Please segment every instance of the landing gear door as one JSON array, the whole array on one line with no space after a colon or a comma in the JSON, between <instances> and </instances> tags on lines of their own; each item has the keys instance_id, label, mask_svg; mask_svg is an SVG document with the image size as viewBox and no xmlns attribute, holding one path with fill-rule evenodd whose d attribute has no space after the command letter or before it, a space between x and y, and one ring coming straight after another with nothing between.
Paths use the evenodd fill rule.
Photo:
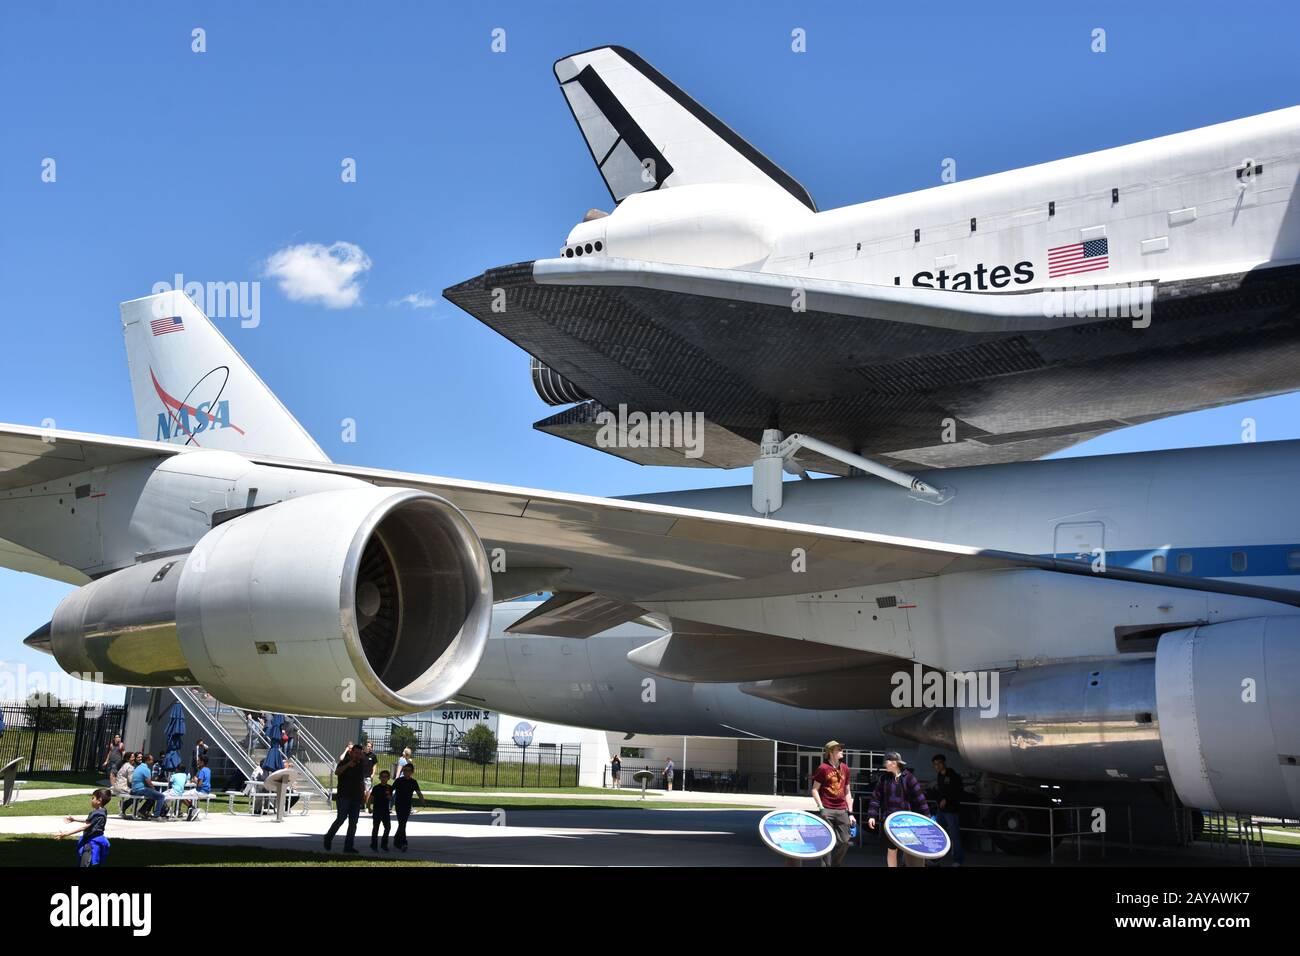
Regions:
<instances>
[{"instance_id":1,"label":"landing gear door","mask_svg":"<svg viewBox=\"0 0 1300 956\"><path fill-rule=\"evenodd\" d=\"M1097 521L1087 522L1064 522L1056 525L1053 550L1055 557L1085 561L1091 561L1105 548L1104 533L1104 523Z\"/></svg>"}]
</instances>

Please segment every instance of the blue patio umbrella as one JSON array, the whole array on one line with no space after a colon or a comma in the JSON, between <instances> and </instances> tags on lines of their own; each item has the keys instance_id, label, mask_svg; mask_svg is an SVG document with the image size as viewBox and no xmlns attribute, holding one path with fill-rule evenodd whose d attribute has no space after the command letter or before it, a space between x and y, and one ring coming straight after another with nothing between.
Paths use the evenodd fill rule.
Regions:
<instances>
[{"instance_id":1,"label":"blue patio umbrella","mask_svg":"<svg viewBox=\"0 0 1300 956\"><path fill-rule=\"evenodd\" d=\"M284 767L284 759L281 750L281 730L284 719L283 714L272 714L269 718L266 729L266 734L270 742L270 747L262 766L269 772L273 772Z\"/></svg>"},{"instance_id":2,"label":"blue patio umbrella","mask_svg":"<svg viewBox=\"0 0 1300 956\"><path fill-rule=\"evenodd\" d=\"M183 760L180 749L184 746L184 739L186 731L186 724L184 708L178 700L172 707L165 732L167 740L167 749L162 762L163 769L169 773L173 772L183 766Z\"/></svg>"}]
</instances>

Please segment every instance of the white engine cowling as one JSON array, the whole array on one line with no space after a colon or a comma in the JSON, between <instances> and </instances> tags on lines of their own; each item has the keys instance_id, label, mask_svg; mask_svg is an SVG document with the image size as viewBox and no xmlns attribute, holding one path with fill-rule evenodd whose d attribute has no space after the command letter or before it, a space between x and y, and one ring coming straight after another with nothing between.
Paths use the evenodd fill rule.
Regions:
<instances>
[{"instance_id":1,"label":"white engine cowling","mask_svg":"<svg viewBox=\"0 0 1300 956\"><path fill-rule=\"evenodd\" d=\"M1190 806L1292 818L1300 816L1300 626L1300 616L1287 615L1229 621L1166 633L1160 637L1155 664L1155 682L1161 737L1169 775L1182 801Z\"/></svg>"},{"instance_id":2,"label":"white engine cowling","mask_svg":"<svg viewBox=\"0 0 1300 956\"><path fill-rule=\"evenodd\" d=\"M103 674L108 682L153 686L199 684L225 703L252 709L330 716L386 715L421 711L454 695L472 674L486 645L492 606L491 574L483 547L467 518L439 496L408 489L365 487L315 493L244 514L209 531L188 555L157 560L118 572L79 589L59 606L51 623L50 648L66 671Z\"/></svg>"}]
</instances>

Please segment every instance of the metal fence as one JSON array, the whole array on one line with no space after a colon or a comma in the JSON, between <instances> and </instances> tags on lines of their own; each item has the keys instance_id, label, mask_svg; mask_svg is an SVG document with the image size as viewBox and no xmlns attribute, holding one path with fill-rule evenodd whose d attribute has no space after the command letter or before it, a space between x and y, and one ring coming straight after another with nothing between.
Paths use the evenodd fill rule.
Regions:
<instances>
[{"instance_id":1,"label":"metal fence","mask_svg":"<svg viewBox=\"0 0 1300 956\"><path fill-rule=\"evenodd\" d=\"M385 753L397 753L409 745L415 756L440 757L444 754L466 756L465 751L457 746L457 742L463 734L453 724L428 720L395 719L371 719L363 722L362 727L367 740L374 745L376 752Z\"/></svg>"},{"instance_id":2,"label":"metal fence","mask_svg":"<svg viewBox=\"0 0 1300 956\"><path fill-rule=\"evenodd\" d=\"M0 706L0 719L4 728L0 732L0 767L19 757L23 759L18 772L27 774L44 771L98 771L112 737L122 732L126 715L125 707L98 704L47 707L17 702L2 702Z\"/></svg>"},{"instance_id":3,"label":"metal fence","mask_svg":"<svg viewBox=\"0 0 1300 956\"><path fill-rule=\"evenodd\" d=\"M556 747L534 746L526 748L507 746L499 748L486 763L477 762L449 747L440 749L437 753L424 753L414 750L411 758L417 778L423 784L435 783L453 787L507 789L530 788L564 788L578 786L580 774L580 747L576 745L561 745ZM386 770L395 773L398 756L391 754L383 754L377 745L375 751L381 756L374 773Z\"/></svg>"},{"instance_id":4,"label":"metal fence","mask_svg":"<svg viewBox=\"0 0 1300 956\"><path fill-rule=\"evenodd\" d=\"M725 769L688 768L684 771L675 767L673 775L673 789L691 792L713 792L767 794L773 793L773 774L769 772L753 772ZM623 761L619 778L619 787L638 789L642 786L635 779L636 772L650 770L655 775L647 786L652 789L667 790L666 775L662 766L650 766ZM610 766L605 764L602 771L602 787L613 787L613 776Z\"/></svg>"}]
</instances>

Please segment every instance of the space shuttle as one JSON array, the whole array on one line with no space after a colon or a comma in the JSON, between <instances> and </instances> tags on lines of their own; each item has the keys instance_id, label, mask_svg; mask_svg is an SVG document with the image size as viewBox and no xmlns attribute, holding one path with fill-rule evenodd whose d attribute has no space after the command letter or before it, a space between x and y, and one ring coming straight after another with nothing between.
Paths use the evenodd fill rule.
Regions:
<instances>
[{"instance_id":1,"label":"space shuttle","mask_svg":"<svg viewBox=\"0 0 1300 956\"><path fill-rule=\"evenodd\" d=\"M176 290L122 303L121 318L138 424L137 438L0 424L0 565L77 584L26 642L83 678L136 687L201 686L233 707L353 718L411 713L462 697L525 716L627 732L755 735L802 742L833 719L855 749L901 740L958 753L966 766L1028 788L1040 781L1112 782L1174 795L1187 807L1300 817L1300 511L1287 505L1300 479L1300 441L955 468L918 475L952 492L940 503L869 476L787 482L782 509L767 517L753 514L751 485L625 498L605 498L334 463L190 298ZM548 597L512 621L489 654L494 605L540 591Z\"/></svg>"},{"instance_id":2,"label":"space shuttle","mask_svg":"<svg viewBox=\"0 0 1300 956\"><path fill-rule=\"evenodd\" d=\"M446 297L529 353L536 393L556 410L535 428L646 465L742 468L759 459L765 432L803 435L896 469L944 468L1031 460L1129 424L1300 389L1300 108L1294 107L1141 142L835 209L822 210L798 181L630 49L608 46L563 57L553 66L556 79L613 203L610 211L594 209L572 226L552 256L495 268L446 290ZM610 442L602 436L607 417L679 413L701 414L705 438L699 450L679 441ZM803 448L796 462L807 470L845 475L856 465L821 448ZM579 175L568 157L557 157L553 176Z\"/></svg>"}]
</instances>

